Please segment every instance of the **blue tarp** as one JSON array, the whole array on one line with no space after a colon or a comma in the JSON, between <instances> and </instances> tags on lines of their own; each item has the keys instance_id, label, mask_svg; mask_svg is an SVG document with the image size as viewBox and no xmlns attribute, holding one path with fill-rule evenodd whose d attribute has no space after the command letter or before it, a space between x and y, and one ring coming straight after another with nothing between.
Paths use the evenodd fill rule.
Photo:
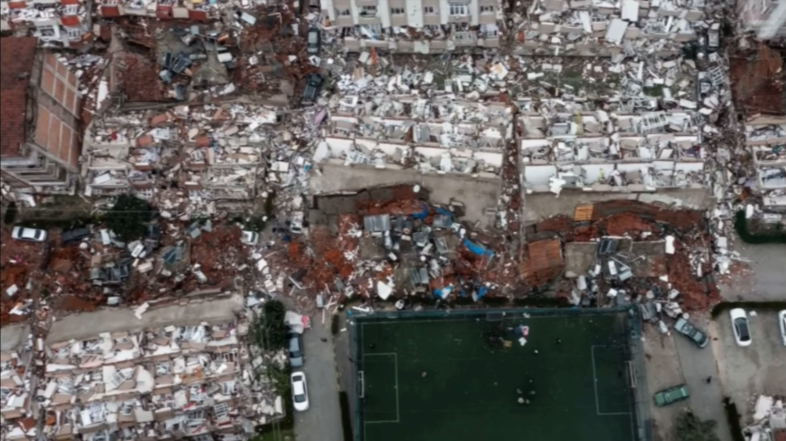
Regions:
<instances>
[{"instance_id":1,"label":"blue tarp","mask_svg":"<svg viewBox=\"0 0 786 441\"><path fill-rule=\"evenodd\" d=\"M416 219L424 219L427 217L428 213L428 206L424 203L422 203L423 212L417 213L412 214L412 217Z\"/></svg>"},{"instance_id":2,"label":"blue tarp","mask_svg":"<svg viewBox=\"0 0 786 441\"><path fill-rule=\"evenodd\" d=\"M434 295L438 297L443 299L449 295L451 294L452 288L451 286L448 286L441 289L435 289L433 292Z\"/></svg>"},{"instance_id":3,"label":"blue tarp","mask_svg":"<svg viewBox=\"0 0 786 441\"><path fill-rule=\"evenodd\" d=\"M482 256L493 256L493 252L484 248L484 247L469 240L465 238L463 241L463 245L466 247L474 254Z\"/></svg>"},{"instance_id":4,"label":"blue tarp","mask_svg":"<svg viewBox=\"0 0 786 441\"><path fill-rule=\"evenodd\" d=\"M436 211L439 215L440 214L447 216L452 219L453 219L453 213L452 213L448 210L440 207L436 207Z\"/></svg>"}]
</instances>

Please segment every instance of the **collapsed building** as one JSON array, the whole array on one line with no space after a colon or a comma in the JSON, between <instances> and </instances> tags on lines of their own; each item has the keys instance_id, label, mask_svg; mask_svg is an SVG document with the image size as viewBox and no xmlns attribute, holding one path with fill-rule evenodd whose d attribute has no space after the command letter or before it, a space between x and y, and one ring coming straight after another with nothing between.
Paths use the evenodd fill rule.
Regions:
<instances>
[{"instance_id":1,"label":"collapsed building","mask_svg":"<svg viewBox=\"0 0 786 441\"><path fill-rule=\"evenodd\" d=\"M786 119L782 117L767 117L763 116L746 121L745 130L745 148L750 149L756 174L745 185L762 196L762 203L764 211L786 211Z\"/></svg>"},{"instance_id":2,"label":"collapsed building","mask_svg":"<svg viewBox=\"0 0 786 441\"><path fill-rule=\"evenodd\" d=\"M179 195L193 203L204 201L248 202L258 195L265 176L265 147L277 137L272 126L278 121L275 109L260 106L237 104L224 105L176 106L163 113L131 112L107 115L87 129L85 146L86 158L83 169L87 195L102 196L131 193L148 200L162 201L162 208L174 208L177 202L170 202L169 206L162 200L177 201Z\"/></svg>"},{"instance_id":3,"label":"collapsed building","mask_svg":"<svg viewBox=\"0 0 786 441\"><path fill-rule=\"evenodd\" d=\"M341 161L348 165L372 166L381 169L400 169L412 167L423 173L462 173L490 177L498 175L502 166L503 148L512 135L511 109L503 103L480 104L468 101L458 101L453 96L429 100L416 97L399 97L395 100L378 103L371 101L359 102L358 96L346 96L339 103L338 110L331 115L324 141L316 148L314 162L331 161Z\"/></svg>"},{"instance_id":4,"label":"collapsed building","mask_svg":"<svg viewBox=\"0 0 786 441\"><path fill-rule=\"evenodd\" d=\"M7 328L2 332L10 334L4 337L2 351L0 351L0 415L2 419L3 425L25 425L29 429L33 414L31 407L33 401L30 391L31 391L34 365L33 360L32 341L24 341L13 338L18 334L26 337L27 331L27 327L12 330Z\"/></svg>"},{"instance_id":5,"label":"collapsed building","mask_svg":"<svg viewBox=\"0 0 786 441\"><path fill-rule=\"evenodd\" d=\"M245 340L250 323L244 316L228 321L224 318L200 319L196 306L175 306L152 310L136 318L130 310L109 312L115 319L110 323L102 323L111 330L87 337L87 329L73 329L73 324L56 323L46 343L47 363L37 388L33 387L36 402L45 416L41 435L50 440L82 439L95 441L112 439L135 440L187 437L198 440L242 440L255 431L255 427L282 415L282 397L275 394L270 383L257 382L257 377L264 374L264 366L270 363L284 363L283 355L264 355L249 347ZM21 420L5 419L3 439L14 440L27 439L37 429ZM173 308L190 311L183 320L172 322ZM14 394L9 403L16 403L20 399Z\"/></svg>"},{"instance_id":6,"label":"collapsed building","mask_svg":"<svg viewBox=\"0 0 786 441\"><path fill-rule=\"evenodd\" d=\"M610 57L638 53L666 58L678 55L685 44L703 37L710 48L718 48L720 44L720 24L707 17L705 11L706 3L702 0L684 2L672 1L649 1L629 0L613 3L596 0L569 1L565 0L537 0L516 5L511 15L515 28L515 52L528 55Z\"/></svg>"}]
</instances>

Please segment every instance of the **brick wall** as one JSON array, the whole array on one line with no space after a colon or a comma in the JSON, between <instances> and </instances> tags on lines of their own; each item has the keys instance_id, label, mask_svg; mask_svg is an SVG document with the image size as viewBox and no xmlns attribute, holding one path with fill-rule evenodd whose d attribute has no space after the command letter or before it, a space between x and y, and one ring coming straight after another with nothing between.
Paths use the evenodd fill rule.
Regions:
<instances>
[{"instance_id":1,"label":"brick wall","mask_svg":"<svg viewBox=\"0 0 786 441\"><path fill-rule=\"evenodd\" d=\"M36 112L37 116L34 140L38 145L74 168L78 168L78 159L81 152L81 146L79 134L80 124L79 118L81 101L78 95L78 80L76 75L72 72L51 53L46 53L44 57L40 88Z\"/></svg>"}]
</instances>

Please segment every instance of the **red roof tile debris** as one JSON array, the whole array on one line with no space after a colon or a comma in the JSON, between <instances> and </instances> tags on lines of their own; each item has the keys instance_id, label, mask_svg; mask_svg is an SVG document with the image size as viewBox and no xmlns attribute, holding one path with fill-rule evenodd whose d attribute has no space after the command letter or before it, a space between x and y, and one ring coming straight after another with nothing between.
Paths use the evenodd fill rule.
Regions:
<instances>
[{"instance_id":1,"label":"red roof tile debris","mask_svg":"<svg viewBox=\"0 0 786 441\"><path fill-rule=\"evenodd\" d=\"M159 70L155 62L141 55L130 53L125 56L124 61L125 66L124 71L120 74L122 83L121 87L126 97L127 102L158 102L171 100L163 86L159 76Z\"/></svg>"},{"instance_id":2,"label":"red roof tile debris","mask_svg":"<svg viewBox=\"0 0 786 441\"><path fill-rule=\"evenodd\" d=\"M37 43L37 37L21 37L17 38L4 38L0 39L0 101L0 156L13 156L18 154L21 147L25 141L25 124L26 94L30 79Z\"/></svg>"},{"instance_id":3,"label":"red roof tile debris","mask_svg":"<svg viewBox=\"0 0 786 441\"><path fill-rule=\"evenodd\" d=\"M564 268L564 261L561 248L561 241L557 239L549 239L532 242L527 245L527 258L520 266L520 272L522 277L527 284L531 286L541 286L549 282L561 273Z\"/></svg>"}]
</instances>

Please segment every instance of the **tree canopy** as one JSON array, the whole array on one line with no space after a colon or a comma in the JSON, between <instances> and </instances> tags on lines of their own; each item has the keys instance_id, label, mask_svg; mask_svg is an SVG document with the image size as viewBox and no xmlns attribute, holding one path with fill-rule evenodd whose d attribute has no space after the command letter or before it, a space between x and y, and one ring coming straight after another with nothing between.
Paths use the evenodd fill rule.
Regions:
<instances>
[{"instance_id":1,"label":"tree canopy","mask_svg":"<svg viewBox=\"0 0 786 441\"><path fill-rule=\"evenodd\" d=\"M143 235L146 229L146 223L152 220L155 211L147 201L128 194L124 194L119 196L115 204L103 217L104 222L108 228L123 240L127 241L135 239Z\"/></svg>"},{"instance_id":2,"label":"tree canopy","mask_svg":"<svg viewBox=\"0 0 786 441\"><path fill-rule=\"evenodd\" d=\"M264 303L263 312L256 321L254 325L254 340L257 345L267 350L277 350L286 347L287 342L288 328L284 321L286 309L281 301L275 300L270 300Z\"/></svg>"},{"instance_id":3,"label":"tree canopy","mask_svg":"<svg viewBox=\"0 0 786 441\"><path fill-rule=\"evenodd\" d=\"M675 432L675 439L678 441L720 441L716 433L715 434L716 421L712 420L701 420L693 412L686 412L679 415L674 428Z\"/></svg>"}]
</instances>

